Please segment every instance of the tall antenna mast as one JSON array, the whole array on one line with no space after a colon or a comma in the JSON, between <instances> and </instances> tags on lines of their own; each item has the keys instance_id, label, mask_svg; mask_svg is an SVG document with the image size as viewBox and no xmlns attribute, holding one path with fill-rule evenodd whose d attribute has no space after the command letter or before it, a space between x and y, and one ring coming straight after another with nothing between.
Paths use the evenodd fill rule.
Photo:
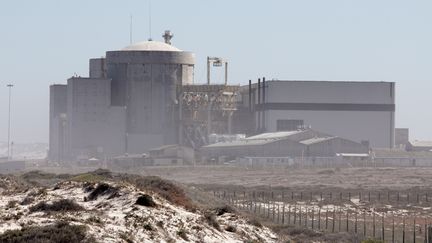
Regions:
<instances>
[{"instance_id":1,"label":"tall antenna mast","mask_svg":"<svg viewBox=\"0 0 432 243\"><path fill-rule=\"evenodd\" d=\"M133 42L133 34L132 36L133 32L133 18L131 13L130 18L130 44L134 43Z\"/></svg>"},{"instance_id":2,"label":"tall antenna mast","mask_svg":"<svg viewBox=\"0 0 432 243\"><path fill-rule=\"evenodd\" d=\"M152 22L151 7L151 0L149 0L149 39L147 40L152 41L152 24L151 20Z\"/></svg>"}]
</instances>

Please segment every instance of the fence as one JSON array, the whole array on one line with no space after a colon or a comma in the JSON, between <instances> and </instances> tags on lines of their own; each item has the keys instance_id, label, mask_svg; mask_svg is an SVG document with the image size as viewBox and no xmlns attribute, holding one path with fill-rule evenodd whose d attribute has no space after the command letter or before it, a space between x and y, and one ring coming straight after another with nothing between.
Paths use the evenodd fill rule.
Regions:
<instances>
[{"instance_id":1,"label":"fence","mask_svg":"<svg viewBox=\"0 0 432 243\"><path fill-rule=\"evenodd\" d=\"M425 215L418 211L414 211L410 212L406 210L393 209L388 207L378 207L368 206L369 202L374 198L371 193L366 193L367 197L361 197L366 194L361 192L357 194L357 198L349 193L338 193L338 197L334 197L334 193L322 194L309 194L309 198L305 197L304 193L271 192L259 191L213 191L214 195L226 201L235 207L241 210L246 210L258 216L266 218L278 224L285 225L296 225L322 231L331 233L342 232L350 232L358 241L369 238L381 240L388 242L425 242L432 243L432 236L431 217ZM387 202L398 202L402 203L401 193L397 193L397 198L390 197L387 193ZM420 194L416 194L415 201L421 204L420 198ZM380 198L378 193L376 199L384 201L384 197ZM405 200L410 200L409 193L405 196ZM427 194L424 200L429 200Z\"/></svg>"}]
</instances>

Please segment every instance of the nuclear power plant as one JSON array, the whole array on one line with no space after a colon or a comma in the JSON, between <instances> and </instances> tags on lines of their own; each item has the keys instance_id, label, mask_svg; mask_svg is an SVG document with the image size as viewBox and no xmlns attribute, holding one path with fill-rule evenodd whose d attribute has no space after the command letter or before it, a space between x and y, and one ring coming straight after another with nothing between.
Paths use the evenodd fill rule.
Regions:
<instances>
[{"instance_id":1,"label":"nuclear power plant","mask_svg":"<svg viewBox=\"0 0 432 243\"><path fill-rule=\"evenodd\" d=\"M165 145L177 145L195 151L203 151L203 157L215 153L210 150L237 144L249 145L258 140L244 138L264 133L275 133L259 139L263 145L280 137L277 132L316 130L320 132L303 132L310 137L296 137L296 143L300 143L303 147L315 139L327 146L326 155L349 151L367 153L369 147L392 148L394 144L395 85L391 82L340 82L318 81L285 81L260 79L245 85L229 85L233 81L228 79L228 60L216 57L207 57L207 80L194 81L195 53L181 50L171 45L172 32L166 31L163 36L165 42L147 41L132 44L120 50L107 51L104 58L89 59L89 77L74 76L68 79L66 84L55 84L50 87L50 125L49 159L55 161L70 161L86 158L104 159L137 154L146 154ZM225 68L225 84L212 84L209 73L212 67ZM343 141L344 146L335 147L336 142L324 143L330 141ZM247 156L250 150L242 150L242 156ZM258 151L250 151L255 156L260 156ZM236 80L237 83L248 83L241 80ZM243 140L239 144L232 140ZM344 139L335 140L336 136ZM296 155L304 153L299 150Z\"/></svg>"}]
</instances>

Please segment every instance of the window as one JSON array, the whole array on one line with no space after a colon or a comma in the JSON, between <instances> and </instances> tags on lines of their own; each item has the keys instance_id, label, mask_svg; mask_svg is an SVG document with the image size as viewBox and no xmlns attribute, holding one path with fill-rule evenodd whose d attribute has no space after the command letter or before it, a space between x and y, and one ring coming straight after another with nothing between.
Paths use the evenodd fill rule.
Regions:
<instances>
[{"instance_id":1,"label":"window","mask_svg":"<svg viewBox=\"0 0 432 243\"><path fill-rule=\"evenodd\" d=\"M298 129L304 125L304 121L302 120L277 120L277 131L291 131L296 130Z\"/></svg>"}]
</instances>

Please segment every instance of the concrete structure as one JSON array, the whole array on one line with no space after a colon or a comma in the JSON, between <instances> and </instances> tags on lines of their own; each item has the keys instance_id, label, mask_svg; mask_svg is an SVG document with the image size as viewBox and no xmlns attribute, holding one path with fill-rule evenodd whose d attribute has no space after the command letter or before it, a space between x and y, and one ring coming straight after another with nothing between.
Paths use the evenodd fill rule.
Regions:
<instances>
[{"instance_id":1,"label":"concrete structure","mask_svg":"<svg viewBox=\"0 0 432 243\"><path fill-rule=\"evenodd\" d=\"M182 51L175 47L168 44L154 41L148 41L131 45L119 51L110 51L106 53L107 77L112 79L111 88L112 92L111 105L126 107L127 153L141 153L149 149L163 145L177 143L178 128L177 103L178 105L177 89L178 85L192 84L194 71L195 58L193 53Z\"/></svg>"},{"instance_id":2,"label":"concrete structure","mask_svg":"<svg viewBox=\"0 0 432 243\"><path fill-rule=\"evenodd\" d=\"M408 144L409 140L409 129L407 128L396 128L395 131L395 145L397 148L401 148L403 149Z\"/></svg>"},{"instance_id":3,"label":"concrete structure","mask_svg":"<svg viewBox=\"0 0 432 243\"><path fill-rule=\"evenodd\" d=\"M320 131L349 139L359 143L369 144L373 147L390 148L394 146L395 102L395 84L391 82L356 82L306 81L268 81L263 85L253 84L249 93L249 86L242 87L243 104L249 107L249 96L251 96L251 109L255 116L255 132L271 132L297 129L298 127L309 126Z\"/></svg>"},{"instance_id":4,"label":"concrete structure","mask_svg":"<svg viewBox=\"0 0 432 243\"><path fill-rule=\"evenodd\" d=\"M409 151L423 151L432 152L432 141L420 141L416 140L414 141L409 141L406 146L406 150Z\"/></svg>"},{"instance_id":5,"label":"concrete structure","mask_svg":"<svg viewBox=\"0 0 432 243\"><path fill-rule=\"evenodd\" d=\"M149 158L153 165L178 165L191 164L195 163L195 157L194 150L190 148L182 146L176 145L165 145L160 147L149 150Z\"/></svg>"},{"instance_id":6,"label":"concrete structure","mask_svg":"<svg viewBox=\"0 0 432 243\"><path fill-rule=\"evenodd\" d=\"M68 158L84 157L84 158L112 156L124 153L125 143L125 108L110 106L111 90L111 79L86 78L74 77L68 80L67 89L67 135L68 133L67 144Z\"/></svg>"},{"instance_id":7,"label":"concrete structure","mask_svg":"<svg viewBox=\"0 0 432 243\"><path fill-rule=\"evenodd\" d=\"M267 133L260 134L236 141L222 142L209 145L202 147L200 151L202 156L208 159L224 157L231 159L242 157L329 157L333 157L341 153L352 153L361 154L368 153L369 148L361 144L341 138L333 136L310 129L305 130L287 131Z\"/></svg>"},{"instance_id":8,"label":"concrete structure","mask_svg":"<svg viewBox=\"0 0 432 243\"><path fill-rule=\"evenodd\" d=\"M75 77L69 79L67 85L51 85L50 120L50 159L55 160L84 158L95 157L99 158L124 154L140 154L146 152L150 149L167 144L176 144L179 140L179 86L193 84L195 58L193 53L183 51L166 43L154 41L146 41L131 45L117 51L108 51L105 58L89 59L89 78Z\"/></svg>"},{"instance_id":9,"label":"concrete structure","mask_svg":"<svg viewBox=\"0 0 432 243\"><path fill-rule=\"evenodd\" d=\"M49 132L50 130L49 139L49 152L48 157L54 160L60 160L64 158L65 152L66 134L66 124L65 122L67 110L67 85L50 85L50 97L49 120Z\"/></svg>"}]
</instances>

